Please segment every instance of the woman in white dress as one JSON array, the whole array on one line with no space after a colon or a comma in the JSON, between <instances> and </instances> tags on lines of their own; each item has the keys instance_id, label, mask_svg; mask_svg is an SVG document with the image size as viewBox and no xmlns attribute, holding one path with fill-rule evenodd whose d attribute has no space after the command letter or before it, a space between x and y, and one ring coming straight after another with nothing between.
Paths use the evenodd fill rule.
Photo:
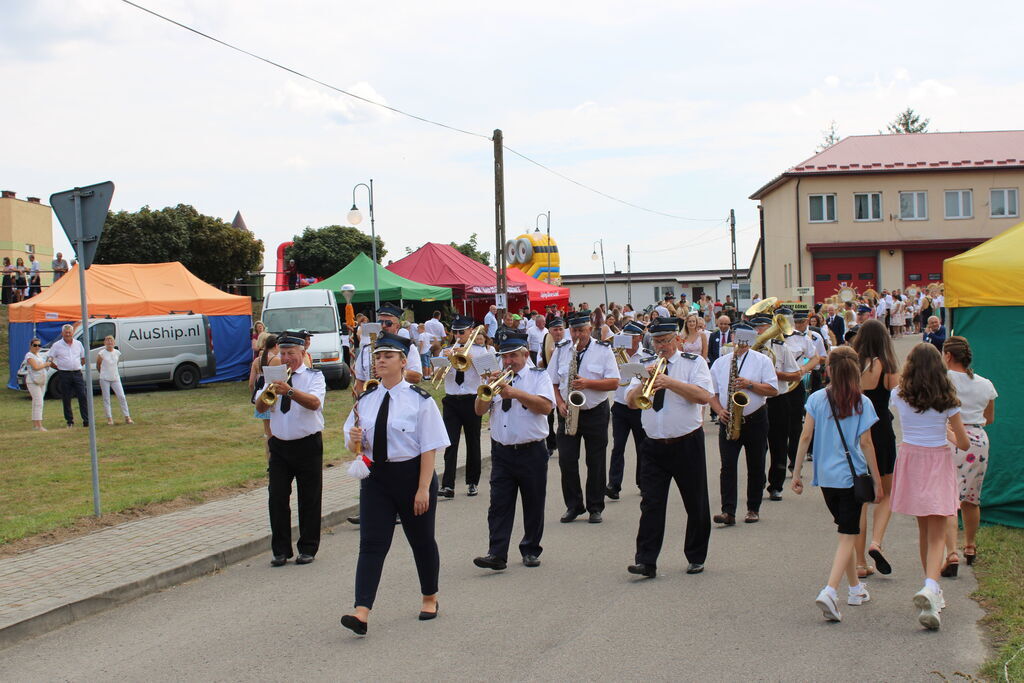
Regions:
<instances>
[{"instance_id":1,"label":"woman in white dress","mask_svg":"<svg viewBox=\"0 0 1024 683\"><path fill-rule=\"evenodd\" d=\"M32 399L32 415L33 429L37 431L48 431L42 426L44 397L46 389L47 375L46 371L47 363L40 357L39 353L41 346L40 338L33 338L30 342L30 349L23 358L27 369L26 384Z\"/></svg>"}]
</instances>

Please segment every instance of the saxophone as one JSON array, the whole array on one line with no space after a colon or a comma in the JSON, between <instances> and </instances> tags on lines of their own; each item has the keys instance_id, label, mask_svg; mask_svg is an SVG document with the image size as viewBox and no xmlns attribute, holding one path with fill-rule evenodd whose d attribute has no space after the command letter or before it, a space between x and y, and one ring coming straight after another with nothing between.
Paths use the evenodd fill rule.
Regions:
<instances>
[{"instance_id":1,"label":"saxophone","mask_svg":"<svg viewBox=\"0 0 1024 683\"><path fill-rule=\"evenodd\" d=\"M568 370L567 383L568 388L567 401L568 406L565 421L565 434L569 436L574 436L577 432L580 408L584 405L586 399L582 392L571 388L578 375L578 356L574 345L570 348L571 356Z\"/></svg>"},{"instance_id":2,"label":"saxophone","mask_svg":"<svg viewBox=\"0 0 1024 683\"><path fill-rule=\"evenodd\" d=\"M728 440L738 440L740 436L741 427L743 419L743 410L749 403L749 397L745 392L736 390L735 385L738 374L737 355L734 350L732 358L730 372L728 389L730 418L726 435Z\"/></svg>"},{"instance_id":3,"label":"saxophone","mask_svg":"<svg viewBox=\"0 0 1024 683\"><path fill-rule=\"evenodd\" d=\"M377 333L370 333L369 336L370 340L369 355L370 366L369 369L369 378L364 384L364 391L369 390L375 387L379 384L379 380L376 375L375 364L375 357L374 353L377 337Z\"/></svg>"}]
</instances>

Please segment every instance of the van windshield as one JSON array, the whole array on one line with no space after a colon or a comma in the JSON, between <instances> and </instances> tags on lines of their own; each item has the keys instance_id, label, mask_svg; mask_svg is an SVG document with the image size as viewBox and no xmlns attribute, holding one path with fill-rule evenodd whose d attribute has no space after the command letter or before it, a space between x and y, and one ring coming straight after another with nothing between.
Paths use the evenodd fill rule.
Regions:
<instances>
[{"instance_id":1,"label":"van windshield","mask_svg":"<svg viewBox=\"0 0 1024 683\"><path fill-rule=\"evenodd\" d=\"M263 313L263 321L268 331L276 334L291 329L304 329L313 334L332 333L337 333L335 311L326 307L297 307L295 308L267 309Z\"/></svg>"}]
</instances>

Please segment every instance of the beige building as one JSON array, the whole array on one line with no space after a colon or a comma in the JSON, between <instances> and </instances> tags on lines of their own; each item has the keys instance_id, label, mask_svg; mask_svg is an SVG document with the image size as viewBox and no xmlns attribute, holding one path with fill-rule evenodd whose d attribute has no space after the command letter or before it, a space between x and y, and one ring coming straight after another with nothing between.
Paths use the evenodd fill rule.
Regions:
<instances>
[{"instance_id":1,"label":"beige building","mask_svg":"<svg viewBox=\"0 0 1024 683\"><path fill-rule=\"evenodd\" d=\"M669 294L675 296L677 303L684 297L691 303L702 295L708 295L719 301L724 301L727 295L743 304L750 302L750 281L746 270L738 270L736 292L732 288L732 271L728 269L711 270L635 272L627 273L617 270L604 276L600 273L588 274L562 274L561 285L570 289L570 301L576 304L585 302L592 308L605 301L605 290L607 285L608 302L621 305L629 303L638 311L656 303Z\"/></svg>"},{"instance_id":2,"label":"beige building","mask_svg":"<svg viewBox=\"0 0 1024 683\"><path fill-rule=\"evenodd\" d=\"M0 259L8 256L14 265L17 258L22 258L27 267L29 263L29 254L34 254L42 269L41 281L44 286L52 283L52 275L50 271L53 254L52 225L52 212L50 207L41 203L40 198L28 197L26 201L18 199L15 192L6 190L0 192ZM69 260L67 254L64 259Z\"/></svg>"},{"instance_id":3,"label":"beige building","mask_svg":"<svg viewBox=\"0 0 1024 683\"><path fill-rule=\"evenodd\" d=\"M1024 131L852 136L784 172L749 197L760 202L761 237L752 262L750 276L752 288L785 299L796 295L796 287L814 287L813 301L818 302L836 293L842 287L891 289L942 282L942 261L973 247L1020 222L1020 197L1024 182Z\"/></svg>"}]
</instances>

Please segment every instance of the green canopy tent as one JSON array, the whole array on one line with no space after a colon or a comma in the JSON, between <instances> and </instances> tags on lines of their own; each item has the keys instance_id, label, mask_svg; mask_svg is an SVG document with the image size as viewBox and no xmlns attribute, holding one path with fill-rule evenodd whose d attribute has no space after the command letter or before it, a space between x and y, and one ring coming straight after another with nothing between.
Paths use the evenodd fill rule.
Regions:
<instances>
[{"instance_id":1,"label":"green canopy tent","mask_svg":"<svg viewBox=\"0 0 1024 683\"><path fill-rule=\"evenodd\" d=\"M996 404L996 421L986 429L991 443L989 461L982 490L981 507L983 522L1024 528L1024 422L1016 411L1024 400L1024 367L1013 352L1020 348L1024 333L1024 223L1021 223L969 251L944 261L943 273L945 305L952 314L952 333L968 338L973 354L973 369L993 382L999 394Z\"/></svg>"},{"instance_id":2,"label":"green canopy tent","mask_svg":"<svg viewBox=\"0 0 1024 683\"><path fill-rule=\"evenodd\" d=\"M422 284L402 277L373 262L371 258L361 253L346 266L328 278L308 286L309 289L327 289L333 291L337 300L344 305L344 298L341 294L341 287L346 284L354 284L356 291L352 300L354 304L359 303L370 303L374 302L373 269L376 267L380 301L409 302L413 301L426 302L451 300L453 291L449 288Z\"/></svg>"}]
</instances>

